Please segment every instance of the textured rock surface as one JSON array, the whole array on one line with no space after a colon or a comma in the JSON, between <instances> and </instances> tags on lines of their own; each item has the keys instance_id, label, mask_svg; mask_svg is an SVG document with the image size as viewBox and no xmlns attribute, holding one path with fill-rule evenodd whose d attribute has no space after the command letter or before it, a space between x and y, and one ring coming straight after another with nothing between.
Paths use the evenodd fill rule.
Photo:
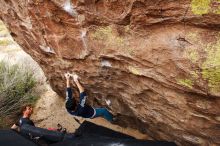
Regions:
<instances>
[{"instance_id":1,"label":"textured rock surface","mask_svg":"<svg viewBox=\"0 0 220 146\"><path fill-rule=\"evenodd\" d=\"M0 17L7 25L12 35L19 45L37 61L45 73L54 91L64 96L64 89L65 85L63 73L69 70L76 72L81 78L83 85L88 89L90 104L106 106L105 99L110 99L112 103L112 112L121 114L119 124L136 128L156 139L173 141L180 145L220 145L220 139L220 26L220 7L219 0L181 0L177 1L169 0L105 0L72 0L1 0L0 7Z\"/></svg>"}]
</instances>

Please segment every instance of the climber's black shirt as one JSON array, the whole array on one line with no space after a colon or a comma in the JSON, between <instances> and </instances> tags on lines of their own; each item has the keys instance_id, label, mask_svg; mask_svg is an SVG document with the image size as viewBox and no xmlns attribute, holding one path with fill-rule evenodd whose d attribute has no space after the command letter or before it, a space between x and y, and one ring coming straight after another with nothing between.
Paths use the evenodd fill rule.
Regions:
<instances>
[{"instance_id":1,"label":"climber's black shirt","mask_svg":"<svg viewBox=\"0 0 220 146\"><path fill-rule=\"evenodd\" d=\"M72 111L73 110L68 110L67 108L68 113L72 114L70 115L79 116L85 118L93 118L95 114L95 112L94 108L84 103L86 103L87 94L85 92L81 92L83 93L80 93L80 101L77 105L76 110ZM71 100L73 100L72 95L72 90L71 88L67 88L66 91L66 101Z\"/></svg>"},{"instance_id":2,"label":"climber's black shirt","mask_svg":"<svg viewBox=\"0 0 220 146\"><path fill-rule=\"evenodd\" d=\"M33 126L35 126L33 122L33 121L28 118L24 118L22 116L16 124L17 126L21 126L25 124Z\"/></svg>"}]
</instances>

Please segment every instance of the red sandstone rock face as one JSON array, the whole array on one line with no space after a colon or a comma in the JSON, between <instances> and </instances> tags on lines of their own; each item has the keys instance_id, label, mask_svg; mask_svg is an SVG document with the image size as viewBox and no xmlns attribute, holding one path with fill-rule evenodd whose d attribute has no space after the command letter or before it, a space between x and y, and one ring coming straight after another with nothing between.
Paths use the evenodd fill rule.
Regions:
<instances>
[{"instance_id":1,"label":"red sandstone rock face","mask_svg":"<svg viewBox=\"0 0 220 146\"><path fill-rule=\"evenodd\" d=\"M2 0L0 6L0 17L7 25L12 35L22 48L36 60L42 68L54 91L64 96L65 83L63 74L67 71L75 71L81 78L82 84L88 89L90 104L106 106L105 99L112 100L112 112L121 114L119 124L136 128L158 140L166 140L173 141L180 145L220 145L220 32L220 17L217 10L220 6L218 1L208 1L208 9L204 7L203 3L207 4L207 0L202 0L199 4L194 0L182 0L178 1L166 0L95 0L34 0L30 1L24 0Z\"/></svg>"}]
</instances>

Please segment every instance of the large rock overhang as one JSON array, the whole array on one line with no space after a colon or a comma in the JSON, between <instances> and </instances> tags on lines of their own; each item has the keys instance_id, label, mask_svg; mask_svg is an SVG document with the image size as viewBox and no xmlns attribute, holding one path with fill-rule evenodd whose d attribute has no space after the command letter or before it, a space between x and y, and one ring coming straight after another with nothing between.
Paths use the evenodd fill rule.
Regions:
<instances>
[{"instance_id":1,"label":"large rock overhang","mask_svg":"<svg viewBox=\"0 0 220 146\"><path fill-rule=\"evenodd\" d=\"M207 0L154 1L146 0L117 0L111 1L89 0L31 0L2 0L0 7L0 17L7 26L16 42L40 65L52 87L60 95L65 97L65 80L63 74L68 71L77 73L81 78L81 82L88 91L90 104L97 106L106 106L105 100L111 100L112 104L111 108L114 113L118 113L121 119L119 124L136 128L150 135L156 139L170 140L182 145L199 144L219 144L220 135L219 131L220 113L219 109L220 105L220 32L219 2Z\"/></svg>"}]
</instances>

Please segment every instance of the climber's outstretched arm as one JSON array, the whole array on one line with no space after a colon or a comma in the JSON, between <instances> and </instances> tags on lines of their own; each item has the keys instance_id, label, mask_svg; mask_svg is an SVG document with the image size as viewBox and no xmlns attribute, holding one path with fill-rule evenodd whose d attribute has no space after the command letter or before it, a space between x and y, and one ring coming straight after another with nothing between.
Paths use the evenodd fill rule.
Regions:
<instances>
[{"instance_id":1,"label":"climber's outstretched arm","mask_svg":"<svg viewBox=\"0 0 220 146\"><path fill-rule=\"evenodd\" d=\"M84 92L85 91L84 88L80 83L78 79L78 75L74 74L73 77L73 79L78 88L80 93Z\"/></svg>"},{"instance_id":2,"label":"climber's outstretched arm","mask_svg":"<svg viewBox=\"0 0 220 146\"><path fill-rule=\"evenodd\" d=\"M68 73L65 74L66 82L66 87L69 88L70 86L70 74Z\"/></svg>"},{"instance_id":3,"label":"climber's outstretched arm","mask_svg":"<svg viewBox=\"0 0 220 146\"><path fill-rule=\"evenodd\" d=\"M70 76L72 76L68 73L65 74L66 82L66 106L72 105L73 103L72 94L72 90L70 86Z\"/></svg>"}]
</instances>

